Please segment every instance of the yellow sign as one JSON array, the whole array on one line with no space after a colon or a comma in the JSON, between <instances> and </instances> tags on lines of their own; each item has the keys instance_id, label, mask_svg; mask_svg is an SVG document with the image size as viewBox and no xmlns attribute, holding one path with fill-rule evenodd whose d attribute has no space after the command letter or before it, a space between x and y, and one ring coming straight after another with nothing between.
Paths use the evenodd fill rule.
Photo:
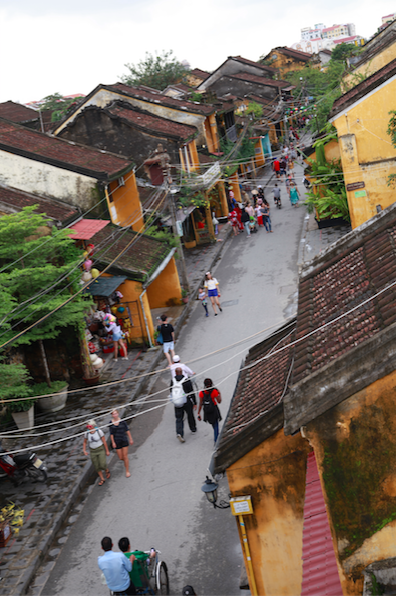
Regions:
<instances>
[{"instance_id":1,"label":"yellow sign","mask_svg":"<svg viewBox=\"0 0 396 596\"><path fill-rule=\"evenodd\" d=\"M249 514L253 514L253 509L251 500L251 496L242 496L240 497L235 497L230 499L231 510L233 515L235 516Z\"/></svg>"}]
</instances>

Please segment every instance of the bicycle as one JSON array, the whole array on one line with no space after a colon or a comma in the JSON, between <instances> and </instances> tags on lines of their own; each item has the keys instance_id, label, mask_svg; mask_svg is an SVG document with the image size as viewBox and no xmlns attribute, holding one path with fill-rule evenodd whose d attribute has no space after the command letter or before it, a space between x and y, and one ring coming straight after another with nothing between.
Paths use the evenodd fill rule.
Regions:
<instances>
[{"instance_id":1,"label":"bicycle","mask_svg":"<svg viewBox=\"0 0 396 596\"><path fill-rule=\"evenodd\" d=\"M152 548L148 551L131 551L135 558L132 570L130 573L131 579L136 589L137 594L142 595L142 594L159 595L164 596L169 595L169 582L168 569L166 563L160 560L158 555L162 552ZM110 596L114 594L110 589Z\"/></svg>"}]
</instances>

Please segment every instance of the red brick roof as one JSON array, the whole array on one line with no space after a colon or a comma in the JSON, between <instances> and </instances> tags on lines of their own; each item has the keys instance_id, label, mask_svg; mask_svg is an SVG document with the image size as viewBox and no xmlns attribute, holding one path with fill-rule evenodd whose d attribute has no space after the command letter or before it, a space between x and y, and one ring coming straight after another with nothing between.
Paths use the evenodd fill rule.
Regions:
<instances>
[{"instance_id":1,"label":"red brick roof","mask_svg":"<svg viewBox=\"0 0 396 596\"><path fill-rule=\"evenodd\" d=\"M392 282L396 280L396 213L394 206L371 220L360 233L358 228L336 243L323 258L313 262L313 266L304 271L300 280L296 338L307 338L295 345L294 365L292 383L297 383L307 376L346 354L396 321L396 287L389 290L362 306L346 317L336 320L339 316L361 303ZM306 337L308 333L330 321L336 321L320 332Z\"/></svg>"},{"instance_id":2,"label":"red brick roof","mask_svg":"<svg viewBox=\"0 0 396 596\"><path fill-rule=\"evenodd\" d=\"M385 66L341 96L334 103L330 115L331 118L336 115L336 114L363 97L396 74L396 59L394 59Z\"/></svg>"},{"instance_id":3,"label":"red brick roof","mask_svg":"<svg viewBox=\"0 0 396 596\"><path fill-rule=\"evenodd\" d=\"M102 151L54 137L18 125L6 120L0 119L0 149L65 169L74 171L103 180L115 177L132 169L132 163L127 159Z\"/></svg>"},{"instance_id":4,"label":"red brick roof","mask_svg":"<svg viewBox=\"0 0 396 596\"><path fill-rule=\"evenodd\" d=\"M293 57L301 61L307 62L312 59L312 54L308 53L302 51L287 47L280 47L275 49L277 50L277 51L282 53L291 57Z\"/></svg>"},{"instance_id":5,"label":"red brick roof","mask_svg":"<svg viewBox=\"0 0 396 596\"><path fill-rule=\"evenodd\" d=\"M141 110L123 102L115 102L107 107L105 111L124 120L129 123L143 129L147 129L166 136L171 136L181 140L185 140L194 136L197 132L196 127L189 125L180 123L154 115L148 112Z\"/></svg>"},{"instance_id":6,"label":"red brick roof","mask_svg":"<svg viewBox=\"0 0 396 596\"><path fill-rule=\"evenodd\" d=\"M78 240L89 240L98 232L103 228L107 226L110 222L109 220L91 219L87 219L83 218L69 228L74 231L68 235L72 238Z\"/></svg>"},{"instance_id":7,"label":"red brick roof","mask_svg":"<svg viewBox=\"0 0 396 596\"><path fill-rule=\"evenodd\" d=\"M239 74L226 75L224 76L229 76L235 78L268 86L281 88L285 87L289 87L291 86L290 82L281 80L274 80L265 78L260 76L254 75L247 73L237 73Z\"/></svg>"},{"instance_id":8,"label":"red brick roof","mask_svg":"<svg viewBox=\"0 0 396 596\"><path fill-rule=\"evenodd\" d=\"M45 213L48 217L57 221L64 222L78 217L79 212L76 207L60 202L56 200L34 195L12 188L6 186L0 185L0 204L7 206L12 210L18 211L27 206L37 205L36 211L40 213Z\"/></svg>"},{"instance_id":9,"label":"red brick roof","mask_svg":"<svg viewBox=\"0 0 396 596\"><path fill-rule=\"evenodd\" d=\"M204 71L198 68L192 70L187 74L189 74L196 77L196 78L200 78L203 80L204 80L210 76L210 73L206 71Z\"/></svg>"},{"instance_id":10,"label":"red brick roof","mask_svg":"<svg viewBox=\"0 0 396 596\"><path fill-rule=\"evenodd\" d=\"M105 245L104 252L102 257L100 249L95 255L99 262L106 264L110 263L128 244L131 240L135 240L130 247L116 262L110 271L116 274L124 273L131 279L142 282L147 281L150 276L169 254L172 249L167 243L153 238L149 236L140 235L133 231L113 225L108 225L93 236L91 240L96 245Z\"/></svg>"},{"instance_id":11,"label":"red brick roof","mask_svg":"<svg viewBox=\"0 0 396 596\"><path fill-rule=\"evenodd\" d=\"M154 93L120 83L118 83L111 85L101 85L100 87L123 94L152 103L160 104L164 106L183 111L187 111L193 113L197 113L205 116L213 113L215 110L213 106L206 104L199 104L183 99L174 98L158 93Z\"/></svg>"},{"instance_id":12,"label":"red brick roof","mask_svg":"<svg viewBox=\"0 0 396 596\"><path fill-rule=\"evenodd\" d=\"M26 122L30 122L39 119L39 114L37 111L20 104L10 101L0 103L0 117L11 121L21 123Z\"/></svg>"}]
</instances>

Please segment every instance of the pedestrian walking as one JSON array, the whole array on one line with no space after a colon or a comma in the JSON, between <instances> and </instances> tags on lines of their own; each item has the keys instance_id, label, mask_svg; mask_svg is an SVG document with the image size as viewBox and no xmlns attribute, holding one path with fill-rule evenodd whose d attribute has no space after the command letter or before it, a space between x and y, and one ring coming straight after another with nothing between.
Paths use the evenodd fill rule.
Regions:
<instances>
[{"instance_id":1,"label":"pedestrian walking","mask_svg":"<svg viewBox=\"0 0 396 596\"><path fill-rule=\"evenodd\" d=\"M203 407L204 421L209 423L213 426L214 432L214 440L216 444L219 433L219 423L222 419L218 405L221 403L221 395L219 390L214 387L211 379L207 378L204 381L204 390L199 393L199 399L200 401L198 411L198 420L201 420L200 412Z\"/></svg>"},{"instance_id":2,"label":"pedestrian walking","mask_svg":"<svg viewBox=\"0 0 396 596\"><path fill-rule=\"evenodd\" d=\"M175 377L177 368L181 368L182 370L183 375L187 377L191 377L195 375L195 373L186 365L181 363L180 361L180 357L176 354L173 359L173 363L170 368L171 373L173 378Z\"/></svg>"},{"instance_id":3,"label":"pedestrian walking","mask_svg":"<svg viewBox=\"0 0 396 596\"><path fill-rule=\"evenodd\" d=\"M258 203L257 204L255 208L255 212L256 218L258 225L258 227L264 227L262 215L261 210L262 204L262 200L261 203L256 202Z\"/></svg>"},{"instance_id":4,"label":"pedestrian walking","mask_svg":"<svg viewBox=\"0 0 396 596\"><path fill-rule=\"evenodd\" d=\"M118 349L120 346L123 350L125 355L122 359L124 360L128 360L126 343L123 341L121 328L116 322L117 320L115 316L110 314L106 314L103 320L105 328L108 333L112 333L113 344L114 348L114 361L116 362L118 358Z\"/></svg>"},{"instance_id":5,"label":"pedestrian walking","mask_svg":"<svg viewBox=\"0 0 396 596\"><path fill-rule=\"evenodd\" d=\"M126 477L130 477L131 475L129 471L128 446L133 444L133 440L127 424L126 422L120 419L119 413L116 409L111 412L112 420L110 428L111 441L113 449L116 449L118 457L124 464L126 473Z\"/></svg>"},{"instance_id":6,"label":"pedestrian walking","mask_svg":"<svg viewBox=\"0 0 396 596\"><path fill-rule=\"evenodd\" d=\"M291 205L294 206L297 204L300 198L300 195L298 190L294 182L295 181L291 181L290 186L290 197Z\"/></svg>"},{"instance_id":7,"label":"pedestrian walking","mask_svg":"<svg viewBox=\"0 0 396 596\"><path fill-rule=\"evenodd\" d=\"M168 366L170 367L172 363L171 356L173 360L174 354L174 329L172 325L168 321L167 314L162 314L161 319L162 323L160 329L163 340L163 350L168 362Z\"/></svg>"},{"instance_id":8,"label":"pedestrian walking","mask_svg":"<svg viewBox=\"0 0 396 596\"><path fill-rule=\"evenodd\" d=\"M273 170L275 173L277 178L280 178L280 163L278 159L279 158L275 158L274 162L273 163Z\"/></svg>"},{"instance_id":9,"label":"pedestrian walking","mask_svg":"<svg viewBox=\"0 0 396 596\"><path fill-rule=\"evenodd\" d=\"M281 178L286 175L287 162L285 156L282 156L280 162L280 174Z\"/></svg>"},{"instance_id":10,"label":"pedestrian walking","mask_svg":"<svg viewBox=\"0 0 396 596\"><path fill-rule=\"evenodd\" d=\"M132 570L132 561L120 552L112 552L113 545L111 537L104 537L101 542L101 546L104 552L104 555L98 557L98 565L104 576L109 590L114 594L124 594L128 596L136 594L136 590L134 585L131 581L129 574Z\"/></svg>"},{"instance_id":11,"label":"pedestrian walking","mask_svg":"<svg viewBox=\"0 0 396 596\"><path fill-rule=\"evenodd\" d=\"M263 220L263 222L267 233L271 233L272 231L270 215L270 208L269 204L266 199L265 201L264 199L263 204L261 209Z\"/></svg>"},{"instance_id":12,"label":"pedestrian walking","mask_svg":"<svg viewBox=\"0 0 396 596\"><path fill-rule=\"evenodd\" d=\"M209 318L209 314L207 306L206 293L204 288L202 287L200 287L198 293L198 298L201 302L201 303L205 310L205 316Z\"/></svg>"},{"instance_id":13,"label":"pedestrian walking","mask_svg":"<svg viewBox=\"0 0 396 596\"><path fill-rule=\"evenodd\" d=\"M219 222L216 217L215 214L215 212L212 212L212 222L214 229L215 236L216 235L218 235L218 226Z\"/></svg>"},{"instance_id":14,"label":"pedestrian walking","mask_svg":"<svg viewBox=\"0 0 396 596\"><path fill-rule=\"evenodd\" d=\"M207 292L207 296L210 298L214 313L217 317L216 304L219 309L220 313L222 310L219 300L221 296L219 288L219 284L216 278L213 278L211 273L207 272L205 276L205 281L204 286Z\"/></svg>"},{"instance_id":15,"label":"pedestrian walking","mask_svg":"<svg viewBox=\"0 0 396 596\"><path fill-rule=\"evenodd\" d=\"M232 225L234 236L237 236L239 232L239 226L237 217L237 213L235 209L228 214L228 219L230 224Z\"/></svg>"},{"instance_id":16,"label":"pedestrian walking","mask_svg":"<svg viewBox=\"0 0 396 596\"><path fill-rule=\"evenodd\" d=\"M274 203L277 205L281 203L280 195L281 197L280 189L276 183L273 189Z\"/></svg>"},{"instance_id":17,"label":"pedestrian walking","mask_svg":"<svg viewBox=\"0 0 396 596\"><path fill-rule=\"evenodd\" d=\"M250 218L249 214L246 210L244 206L242 209L241 217L241 221L244 227L247 234L247 238L250 238Z\"/></svg>"},{"instance_id":18,"label":"pedestrian walking","mask_svg":"<svg viewBox=\"0 0 396 596\"><path fill-rule=\"evenodd\" d=\"M96 471L100 479L97 485L101 486L105 483L105 479L103 475L104 471L108 480L110 477L110 472L107 465L106 456L110 455L106 440L102 431L97 426L95 420L91 419L86 424L87 431L84 436L83 445L83 451L84 455L88 456L87 449L87 445L88 443L90 457Z\"/></svg>"},{"instance_id":19,"label":"pedestrian walking","mask_svg":"<svg viewBox=\"0 0 396 596\"><path fill-rule=\"evenodd\" d=\"M171 381L170 389L171 393L171 400L175 408L176 430L176 435L181 443L185 443L184 434L184 413L186 413L190 430L194 433L196 432L196 423L194 415L194 410L197 404L194 390L191 381L183 373L182 368L178 367L175 371L175 376Z\"/></svg>"}]
</instances>

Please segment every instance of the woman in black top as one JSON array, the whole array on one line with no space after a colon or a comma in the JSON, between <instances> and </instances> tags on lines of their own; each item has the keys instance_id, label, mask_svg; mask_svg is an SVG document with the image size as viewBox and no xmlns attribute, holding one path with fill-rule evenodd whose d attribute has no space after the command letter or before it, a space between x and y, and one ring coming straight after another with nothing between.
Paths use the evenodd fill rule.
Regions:
<instances>
[{"instance_id":1,"label":"woman in black top","mask_svg":"<svg viewBox=\"0 0 396 596\"><path fill-rule=\"evenodd\" d=\"M110 435L113 448L116 449L119 459L124 462L126 473L126 477L130 477L131 475L129 471L128 446L133 444L133 440L127 424L126 422L121 420L117 410L113 410L111 414L112 418L112 423L110 427Z\"/></svg>"}]
</instances>

